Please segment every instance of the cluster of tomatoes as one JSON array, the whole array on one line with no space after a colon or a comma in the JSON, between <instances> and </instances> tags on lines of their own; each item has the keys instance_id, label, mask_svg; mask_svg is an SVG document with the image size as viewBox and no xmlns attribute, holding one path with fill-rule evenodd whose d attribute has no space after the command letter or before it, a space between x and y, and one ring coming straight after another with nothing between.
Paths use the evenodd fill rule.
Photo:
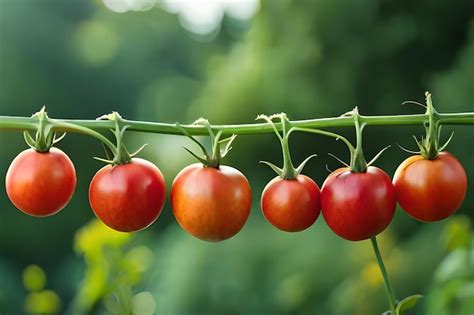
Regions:
<instances>
[{"instance_id":1,"label":"cluster of tomatoes","mask_svg":"<svg viewBox=\"0 0 474 315\"><path fill-rule=\"evenodd\" d=\"M451 153L443 152L434 160L426 160L420 155L411 156L398 167L392 182L387 174L380 168L369 166L365 172L353 172L348 166L338 169L331 173L324 182L320 191L315 182L303 174L292 180L276 178L269 183L262 194L261 204L264 215L274 226L286 231L301 231L312 225L318 217L321 209L326 223L336 234L345 239L355 241L368 239L382 232L390 223L394 215L397 201L404 210L415 219L426 222L432 222L447 218L459 208L465 196L467 188L467 176L461 164Z\"/></svg>"},{"instance_id":2,"label":"cluster of tomatoes","mask_svg":"<svg viewBox=\"0 0 474 315\"><path fill-rule=\"evenodd\" d=\"M355 172L349 167L340 168L329 175L320 189L314 181L305 175L298 174L292 179L277 177L268 183L261 196L261 207L264 215L269 222L279 229L292 232L304 230L315 222L321 211L328 226L338 235L345 239L354 241L367 239L380 233L389 225L394 215L397 201L404 210L415 219L427 222L441 220L448 217L460 207L467 191L467 176L461 164L451 153L441 151L435 159L429 160L420 155L411 156L399 166L392 181L381 168L370 166L363 172ZM205 167L201 162L185 167L176 177L171 188L171 205L176 219L183 229L198 238L208 241L220 241L231 237L241 230L249 216L252 197L250 185L245 176L235 168L222 165ZM152 224L159 216L165 203L166 187L162 173L154 164L143 159L133 157L128 163L117 165L107 165L97 172L90 183L89 192L90 205L97 217L110 227L118 231L129 232L141 230ZM6 190L9 198L18 209L32 216L48 216L56 213L65 207L73 195L76 184L76 175L73 163L63 151L53 147L46 152L38 152L33 149L25 150L16 157L9 167L6 178Z\"/></svg>"}]
</instances>

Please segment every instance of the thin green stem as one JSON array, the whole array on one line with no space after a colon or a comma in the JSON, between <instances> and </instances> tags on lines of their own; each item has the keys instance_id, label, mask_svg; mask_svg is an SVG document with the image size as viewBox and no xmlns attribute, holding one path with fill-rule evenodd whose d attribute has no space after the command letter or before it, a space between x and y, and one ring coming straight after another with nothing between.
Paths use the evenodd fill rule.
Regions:
<instances>
[{"instance_id":1,"label":"thin green stem","mask_svg":"<svg viewBox=\"0 0 474 315\"><path fill-rule=\"evenodd\" d=\"M295 131L311 133L319 134L335 138L338 140L340 139L341 140L346 144L352 155L352 153L355 149L354 147L348 139L338 134L327 131L317 129L305 128L293 127L289 132L290 135L290 133Z\"/></svg>"},{"instance_id":2,"label":"thin green stem","mask_svg":"<svg viewBox=\"0 0 474 315\"><path fill-rule=\"evenodd\" d=\"M382 258L378 245L377 241L376 236L372 236L371 239L372 246L381 272L383 277L386 291L390 306L391 311L395 314L396 301L396 297L389 277Z\"/></svg>"},{"instance_id":3,"label":"thin green stem","mask_svg":"<svg viewBox=\"0 0 474 315\"><path fill-rule=\"evenodd\" d=\"M370 116L360 116L362 121L367 125L373 126L396 125L420 125L428 121L429 118L427 114L417 114L415 115ZM122 119L122 123L129 126L128 131L181 135L183 131L174 124L138 121ZM325 118L291 121L291 127L310 128L353 127L355 122L352 117L346 116ZM253 124L227 125L212 125L211 128L215 131L222 130L223 135L237 134L238 135L271 133L275 131L270 123L255 123ZM36 130L37 126L35 118L28 117L0 116L0 129L7 130ZM444 125L474 125L474 112L469 112L465 113L456 113L444 114L438 113L438 123ZM113 121L101 120L84 120L62 119L54 119L58 123L62 122L95 130L113 129L115 127ZM206 126L192 125L180 125L191 135L209 135ZM52 128L57 132L64 131L78 131L58 125ZM282 123L274 123L277 129L282 130Z\"/></svg>"},{"instance_id":4,"label":"thin green stem","mask_svg":"<svg viewBox=\"0 0 474 315\"><path fill-rule=\"evenodd\" d=\"M281 113L281 120L283 136L282 135L281 145L283 157L283 174L285 179L294 179L298 175L292 161L291 156L289 144L289 121L286 114Z\"/></svg>"},{"instance_id":5,"label":"thin green stem","mask_svg":"<svg viewBox=\"0 0 474 315\"><path fill-rule=\"evenodd\" d=\"M283 170L284 178L287 179L293 179L297 176L295 168L292 161L289 146L289 142L287 137L284 137L282 141L281 140L281 145L283 157Z\"/></svg>"},{"instance_id":6,"label":"thin green stem","mask_svg":"<svg viewBox=\"0 0 474 315\"><path fill-rule=\"evenodd\" d=\"M117 154L117 149L115 145L106 137L100 133L90 128L77 124L62 121L53 119L49 119L53 130L59 131L70 132L74 132L91 136L103 142L111 151L114 155Z\"/></svg>"},{"instance_id":7,"label":"thin green stem","mask_svg":"<svg viewBox=\"0 0 474 315\"><path fill-rule=\"evenodd\" d=\"M431 95L429 92L425 92L426 100L426 113L428 116L428 126L425 125L426 132L426 136L423 145L425 150L422 150L422 155L427 159L432 160L438 157L439 151L439 130L440 126L438 120L438 114L433 105Z\"/></svg>"},{"instance_id":8,"label":"thin green stem","mask_svg":"<svg viewBox=\"0 0 474 315\"><path fill-rule=\"evenodd\" d=\"M363 152L363 130L365 126L365 122L363 122L357 108L357 106L353 111L352 115L354 120L354 124L356 131L356 146L355 151L351 151L351 161L350 166L353 172L366 172L368 166Z\"/></svg>"}]
</instances>

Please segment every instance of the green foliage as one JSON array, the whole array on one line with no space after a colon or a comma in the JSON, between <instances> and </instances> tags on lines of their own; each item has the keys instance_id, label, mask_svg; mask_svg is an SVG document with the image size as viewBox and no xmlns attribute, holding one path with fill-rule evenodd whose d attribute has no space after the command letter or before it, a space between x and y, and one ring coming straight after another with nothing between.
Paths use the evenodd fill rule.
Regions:
<instances>
[{"instance_id":1,"label":"green foliage","mask_svg":"<svg viewBox=\"0 0 474 315\"><path fill-rule=\"evenodd\" d=\"M451 252L441 263L434 274L434 280L428 297L429 301L427 309L427 314L433 314L446 315L451 314L468 315L474 313L474 233L470 228L470 220L466 217L455 217L446 227L444 233L447 249Z\"/></svg>"},{"instance_id":2,"label":"green foliage","mask_svg":"<svg viewBox=\"0 0 474 315\"><path fill-rule=\"evenodd\" d=\"M86 265L85 275L70 312L72 314L89 314L98 310L102 310L102 314L108 314L127 315L140 313L133 313L133 309L139 307L132 301L138 298L133 295L132 288L140 282L153 259L152 253L147 247L139 245L132 246L133 234L117 232L109 228L99 220L95 219L77 231L75 239L75 248L77 253L83 255ZM153 305L149 300L149 295L144 298L139 295L138 299L148 299L148 304Z\"/></svg>"}]
</instances>

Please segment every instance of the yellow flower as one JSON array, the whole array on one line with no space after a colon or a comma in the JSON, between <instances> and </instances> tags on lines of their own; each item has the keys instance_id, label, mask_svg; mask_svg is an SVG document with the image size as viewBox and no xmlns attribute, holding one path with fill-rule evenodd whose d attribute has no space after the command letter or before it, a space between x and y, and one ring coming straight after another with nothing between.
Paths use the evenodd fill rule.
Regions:
<instances>
[{"instance_id":1,"label":"yellow flower","mask_svg":"<svg viewBox=\"0 0 474 315\"><path fill-rule=\"evenodd\" d=\"M84 254L87 260L101 255L103 248L107 246L116 248L124 245L132 239L132 235L128 233L124 233L113 230L108 227L98 219L95 219L80 229L78 231L75 236L75 248L76 252Z\"/></svg>"},{"instance_id":2,"label":"yellow flower","mask_svg":"<svg viewBox=\"0 0 474 315\"><path fill-rule=\"evenodd\" d=\"M376 262L369 262L361 271L361 277L365 283L367 283L370 287L375 288L379 287L383 282L383 279L380 271L378 266Z\"/></svg>"}]
</instances>

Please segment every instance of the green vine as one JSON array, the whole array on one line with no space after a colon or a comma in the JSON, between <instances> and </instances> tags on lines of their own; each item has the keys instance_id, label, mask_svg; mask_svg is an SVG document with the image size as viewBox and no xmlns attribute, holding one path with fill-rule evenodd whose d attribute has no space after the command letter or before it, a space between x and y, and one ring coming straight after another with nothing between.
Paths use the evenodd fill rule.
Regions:
<instances>
[{"instance_id":1,"label":"green vine","mask_svg":"<svg viewBox=\"0 0 474 315\"><path fill-rule=\"evenodd\" d=\"M177 135L183 135L183 128L189 135L209 135L207 127L194 124L177 126L176 124L153 122L138 121L122 119L122 123L128 126L128 131L166 134ZM53 131L60 132L72 132L88 134L84 129L79 129L81 126L90 130L104 130L115 129L114 121L103 120L49 119ZM422 125L429 122L429 114L379 116L366 116L360 115L360 121L367 126L378 126L397 125L401 126L416 125ZM223 135L230 135L234 134L239 135L273 133L274 131L272 124L268 123L255 123L251 124L229 125L210 125L211 129L216 132L221 131ZM289 121L292 127L309 128L354 127L354 118L345 115L337 117ZM0 116L0 130L14 130L21 131L28 130L37 131L37 117ZM456 113L441 113L437 112L437 121L439 125L474 125L474 112ZM282 131L282 123L274 123L277 130Z\"/></svg>"}]
</instances>

